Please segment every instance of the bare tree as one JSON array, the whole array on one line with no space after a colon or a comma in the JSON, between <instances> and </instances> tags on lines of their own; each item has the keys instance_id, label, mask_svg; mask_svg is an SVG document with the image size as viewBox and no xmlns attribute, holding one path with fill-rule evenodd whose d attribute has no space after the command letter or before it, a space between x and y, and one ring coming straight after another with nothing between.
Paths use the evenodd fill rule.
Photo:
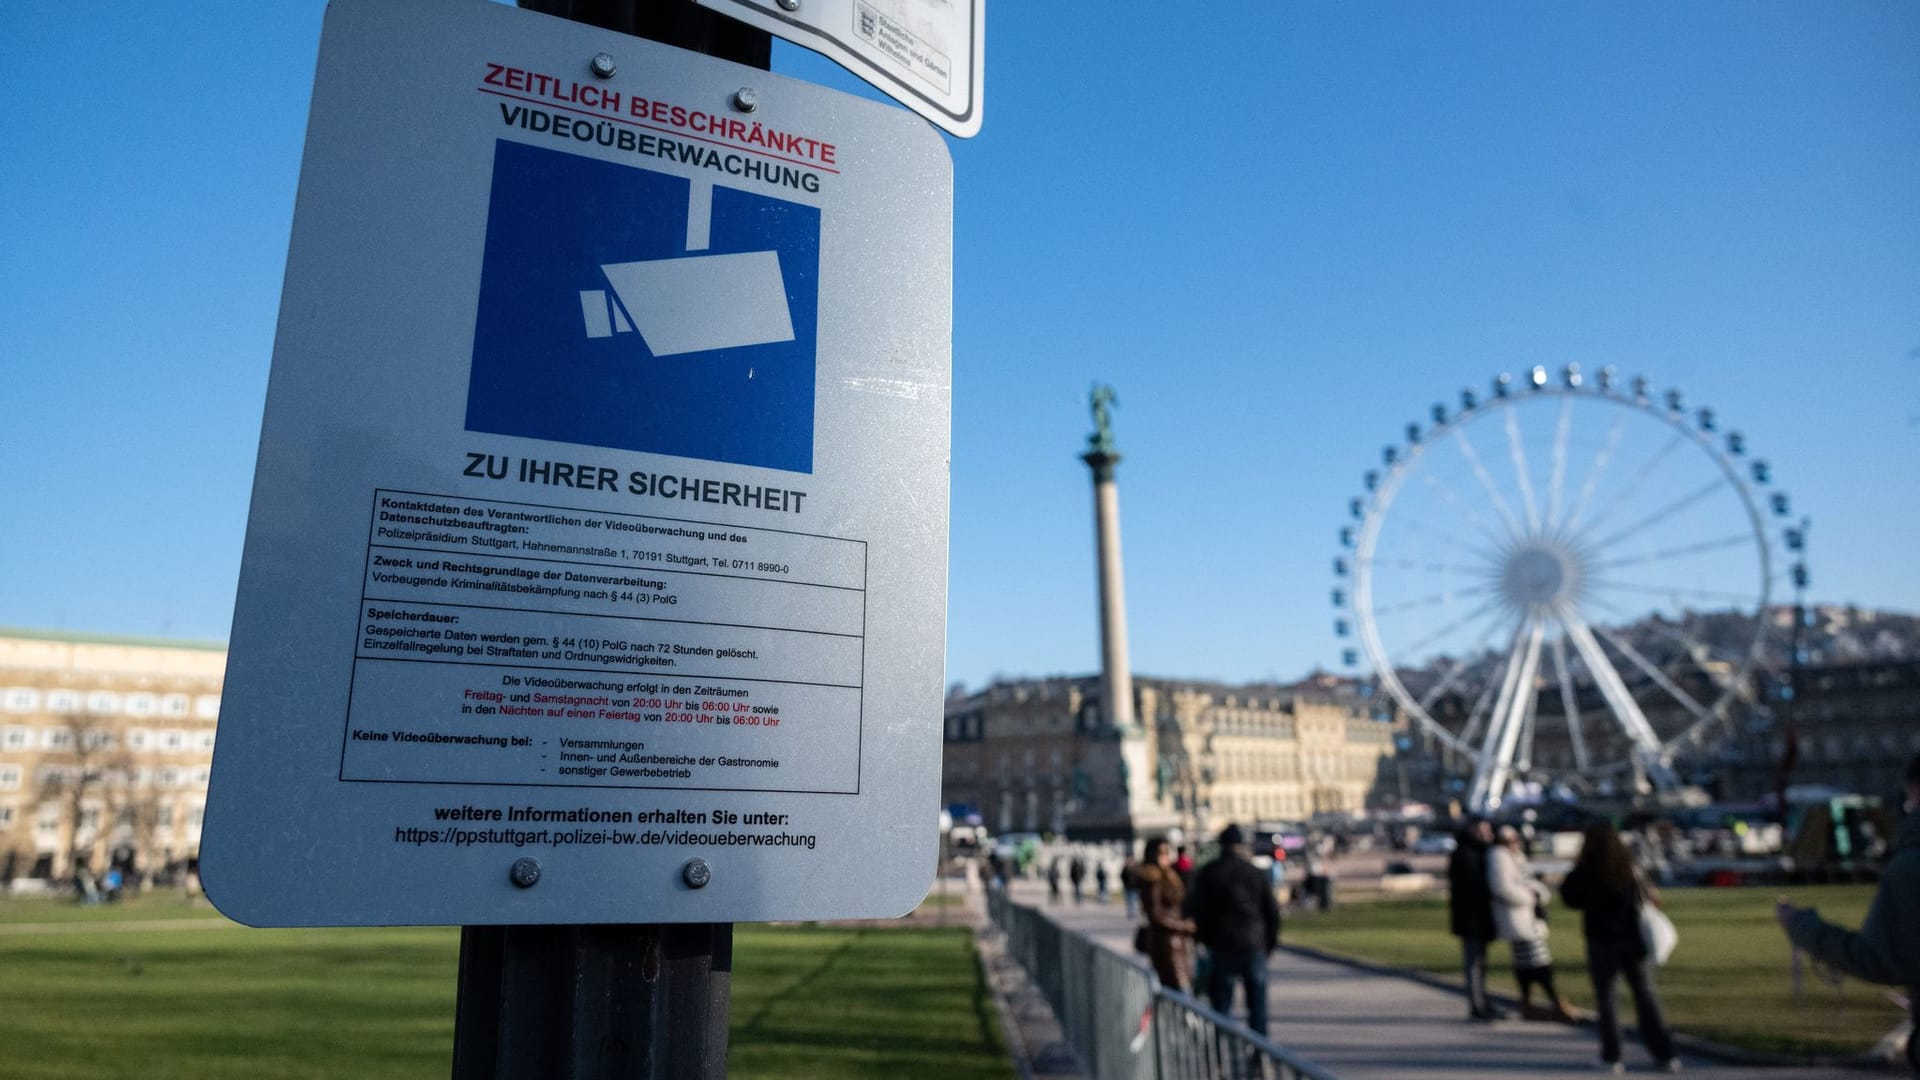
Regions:
<instances>
[{"instance_id":1,"label":"bare tree","mask_svg":"<svg viewBox=\"0 0 1920 1080\"><path fill-rule=\"evenodd\" d=\"M73 763L64 764L42 760L38 778L41 800L62 803L67 855L67 872L77 876L82 866L90 864L93 849L105 831L97 819L90 828L84 822L88 803L106 786L107 778L103 767L108 747L112 746L112 733L98 717L82 713L70 713L61 717L60 738L65 744L49 748L62 751Z\"/></svg>"}]
</instances>

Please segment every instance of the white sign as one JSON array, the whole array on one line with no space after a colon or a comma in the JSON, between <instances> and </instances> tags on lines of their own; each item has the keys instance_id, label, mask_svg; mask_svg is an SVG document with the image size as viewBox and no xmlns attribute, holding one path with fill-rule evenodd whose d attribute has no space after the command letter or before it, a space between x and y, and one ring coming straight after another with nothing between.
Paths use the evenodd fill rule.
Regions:
<instances>
[{"instance_id":1,"label":"white sign","mask_svg":"<svg viewBox=\"0 0 1920 1080\"><path fill-rule=\"evenodd\" d=\"M207 893L227 915L260 925L449 924L741 921L887 916L912 909L931 882L939 788L951 355L951 164L941 138L906 113L751 68L491 3L438 0L333 0L326 15L255 481L202 852ZM616 71L601 79L588 66L603 51Z\"/></svg>"},{"instance_id":2,"label":"white sign","mask_svg":"<svg viewBox=\"0 0 1920 1080\"><path fill-rule=\"evenodd\" d=\"M697 0L700 4L831 58L935 124L960 137L972 137L980 131L984 57L984 0Z\"/></svg>"}]
</instances>

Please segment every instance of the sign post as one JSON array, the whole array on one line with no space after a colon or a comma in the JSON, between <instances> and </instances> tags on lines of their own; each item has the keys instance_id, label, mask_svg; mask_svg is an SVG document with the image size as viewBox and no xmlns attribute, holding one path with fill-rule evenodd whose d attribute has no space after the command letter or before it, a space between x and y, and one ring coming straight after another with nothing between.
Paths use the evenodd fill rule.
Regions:
<instances>
[{"instance_id":1,"label":"sign post","mask_svg":"<svg viewBox=\"0 0 1920 1080\"><path fill-rule=\"evenodd\" d=\"M719 1080L726 1075L732 957L732 923L537 926L464 926L461 931L452 1080L538 1080L547 1076L593 1080ZM689 0L647 4L639 0L521 0L523 8L677 46L767 70L771 43L769 35L694 6Z\"/></svg>"},{"instance_id":2,"label":"sign post","mask_svg":"<svg viewBox=\"0 0 1920 1080\"><path fill-rule=\"evenodd\" d=\"M910 114L725 60L477 0L332 0L323 33L232 637L201 864L208 895L228 915L253 925L462 925L456 1077L711 1077L724 1072L732 922L899 916L927 892L938 808L951 359L951 163L941 139ZM600 9L595 21L667 37L697 23L733 56L766 62L752 32L679 2Z\"/></svg>"}]
</instances>

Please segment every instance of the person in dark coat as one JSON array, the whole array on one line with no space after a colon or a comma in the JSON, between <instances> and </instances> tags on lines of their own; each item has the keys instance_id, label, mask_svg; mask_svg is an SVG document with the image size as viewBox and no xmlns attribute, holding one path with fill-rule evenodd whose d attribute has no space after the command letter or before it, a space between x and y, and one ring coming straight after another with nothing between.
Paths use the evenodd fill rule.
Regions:
<instances>
[{"instance_id":1,"label":"person in dark coat","mask_svg":"<svg viewBox=\"0 0 1920 1080\"><path fill-rule=\"evenodd\" d=\"M1208 996L1215 1011L1229 1013L1236 979L1241 984L1247 1005L1249 1027L1264 1036L1268 1032L1267 962L1279 939L1281 915L1267 874L1252 865L1246 836L1237 825L1228 825L1220 835L1220 855L1197 871L1186 907L1194 922L1197 940L1209 950Z\"/></svg>"},{"instance_id":2,"label":"person in dark coat","mask_svg":"<svg viewBox=\"0 0 1920 1080\"><path fill-rule=\"evenodd\" d=\"M1486 987L1487 946L1497 935L1487 869L1489 847L1493 838L1491 824L1476 816L1468 820L1457 835L1457 843L1448 863L1450 932L1461 940L1463 967L1469 1006L1469 1018L1482 1021L1498 1019L1503 1015L1489 1000Z\"/></svg>"},{"instance_id":3,"label":"person in dark coat","mask_svg":"<svg viewBox=\"0 0 1920 1080\"><path fill-rule=\"evenodd\" d=\"M1658 903L1657 892L1639 877L1630 854L1613 825L1604 823L1586 829L1582 850L1560 889L1567 906L1581 911L1589 972L1594 988L1603 1066L1622 1073L1621 1036L1616 997L1616 983L1624 976L1634 996L1639 1034L1658 1067L1671 1072L1680 1068L1653 983L1653 963L1640 931L1639 916L1642 903Z\"/></svg>"},{"instance_id":4,"label":"person in dark coat","mask_svg":"<svg viewBox=\"0 0 1920 1080\"><path fill-rule=\"evenodd\" d=\"M1146 918L1147 953L1158 978L1164 986L1185 992L1191 989L1191 941L1195 926L1184 914L1185 884L1172 865L1173 859L1168 841L1162 837L1148 841L1144 860L1135 875L1141 906Z\"/></svg>"},{"instance_id":5,"label":"person in dark coat","mask_svg":"<svg viewBox=\"0 0 1920 1080\"><path fill-rule=\"evenodd\" d=\"M1822 919L1814 908L1798 908L1782 896L1775 914L1794 945L1830 968L1872 982L1906 987L1914 1029L1907 1040L1907 1059L1912 1069L1920 1074L1920 755L1914 756L1906 766L1904 814L1897 827L1892 857L1885 865L1873 902L1859 931L1851 931Z\"/></svg>"}]
</instances>

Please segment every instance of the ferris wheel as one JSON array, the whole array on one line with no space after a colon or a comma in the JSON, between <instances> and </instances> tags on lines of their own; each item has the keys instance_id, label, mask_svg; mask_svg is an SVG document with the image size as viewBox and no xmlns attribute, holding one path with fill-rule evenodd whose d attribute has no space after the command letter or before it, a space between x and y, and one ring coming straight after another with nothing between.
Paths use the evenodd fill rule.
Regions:
<instances>
[{"instance_id":1,"label":"ferris wheel","mask_svg":"<svg viewBox=\"0 0 1920 1080\"><path fill-rule=\"evenodd\" d=\"M1484 399L1466 389L1455 410L1435 404L1428 425L1410 424L1348 507L1352 521L1341 528L1333 597L1346 665L1369 664L1381 690L1455 761L1472 764L1465 805L1484 812L1521 793L1674 791L1676 755L1707 744L1756 708L1753 677L1787 638L1807 583L1805 519L1794 520L1788 494L1774 490L1768 462L1751 458L1741 432L1721 432L1713 409L1688 407L1677 389L1654 394L1643 377L1620 385L1611 367L1589 380L1570 364L1556 378L1536 366L1518 382L1501 374ZM1789 588L1796 598L1792 616L1769 605Z\"/></svg>"}]
</instances>

